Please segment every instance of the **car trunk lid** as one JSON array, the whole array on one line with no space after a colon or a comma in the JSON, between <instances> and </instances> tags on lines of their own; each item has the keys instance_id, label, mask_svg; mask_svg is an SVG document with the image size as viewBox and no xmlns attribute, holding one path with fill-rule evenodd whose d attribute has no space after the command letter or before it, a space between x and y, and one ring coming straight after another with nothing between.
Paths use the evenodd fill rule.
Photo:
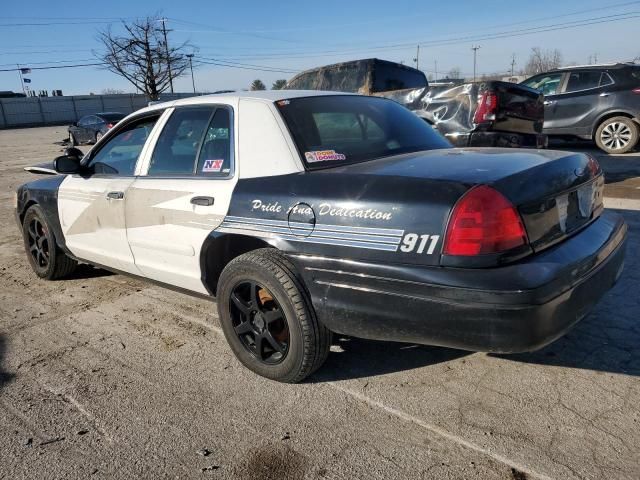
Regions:
<instances>
[{"instance_id":1,"label":"car trunk lid","mask_svg":"<svg viewBox=\"0 0 640 480\"><path fill-rule=\"evenodd\" d=\"M544 150L539 151L504 149L469 149L437 150L401 155L344 167L345 172L412 177L423 177L432 180L462 184L467 190L479 185L489 185L501 193L515 206L522 217L531 249L535 251L540 251L566 238L582 228L599 216L603 208L604 177L596 161L587 154Z\"/></svg>"}]
</instances>

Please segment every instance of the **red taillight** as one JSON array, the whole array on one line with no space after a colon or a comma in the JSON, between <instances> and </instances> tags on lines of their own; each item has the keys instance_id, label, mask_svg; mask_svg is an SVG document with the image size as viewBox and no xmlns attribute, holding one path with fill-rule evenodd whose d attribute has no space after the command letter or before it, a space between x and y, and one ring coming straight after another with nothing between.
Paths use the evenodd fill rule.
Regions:
<instances>
[{"instance_id":1,"label":"red taillight","mask_svg":"<svg viewBox=\"0 0 640 480\"><path fill-rule=\"evenodd\" d=\"M479 97L478 107L474 116L474 123L477 124L495 120L496 118L496 113L498 105L498 98L497 94L491 91L486 91Z\"/></svg>"},{"instance_id":2,"label":"red taillight","mask_svg":"<svg viewBox=\"0 0 640 480\"><path fill-rule=\"evenodd\" d=\"M634 89L633 88L632 93L640 94L640 86L639 88Z\"/></svg>"},{"instance_id":3,"label":"red taillight","mask_svg":"<svg viewBox=\"0 0 640 480\"><path fill-rule=\"evenodd\" d=\"M600 169L600 168L599 164L595 158L590 155L589 154L589 158L587 166L588 169L591 177L595 177L598 173Z\"/></svg>"},{"instance_id":4,"label":"red taillight","mask_svg":"<svg viewBox=\"0 0 640 480\"><path fill-rule=\"evenodd\" d=\"M113 128L114 125L112 123L108 123L106 126L108 130L109 129Z\"/></svg>"},{"instance_id":5,"label":"red taillight","mask_svg":"<svg viewBox=\"0 0 640 480\"><path fill-rule=\"evenodd\" d=\"M527 244L527 238L524 226L516 209L503 195L491 187L483 185L474 188L467 192L456 204L450 218L445 238L443 253L449 255L471 256L503 252Z\"/></svg>"}]
</instances>

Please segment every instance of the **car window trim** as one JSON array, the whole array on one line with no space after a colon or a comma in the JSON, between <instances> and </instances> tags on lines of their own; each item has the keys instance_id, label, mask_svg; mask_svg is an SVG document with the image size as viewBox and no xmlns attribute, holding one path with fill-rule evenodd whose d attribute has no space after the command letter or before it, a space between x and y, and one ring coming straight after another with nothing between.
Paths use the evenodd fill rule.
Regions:
<instances>
[{"instance_id":1,"label":"car window trim","mask_svg":"<svg viewBox=\"0 0 640 480\"><path fill-rule=\"evenodd\" d=\"M130 175L95 173L90 175L78 174L73 174L74 177L79 176L87 178L133 178L137 176L136 174L137 166L142 159L148 144L164 113L164 110L158 109L132 117L125 123L108 131L109 138L113 137L133 123L135 123L146 118L158 116L158 120L156 122L139 155L133 170L134 173ZM108 142L107 140L99 142L100 148L96 149L91 149L83 158L81 162L81 166L86 167L88 164L94 157Z\"/></svg>"},{"instance_id":2,"label":"car window trim","mask_svg":"<svg viewBox=\"0 0 640 480\"><path fill-rule=\"evenodd\" d=\"M600 75L607 74L612 81L612 82L605 85L599 85L595 87L592 87L585 89L570 91L564 91L561 93L556 95L574 94L598 89L600 88L614 86L616 83L615 79L610 75L609 76L608 72L603 70ZM570 77L570 74L577 71L573 71L566 74L566 79L565 84L563 90L565 90L568 85L568 81Z\"/></svg>"},{"instance_id":3,"label":"car window trim","mask_svg":"<svg viewBox=\"0 0 640 480\"><path fill-rule=\"evenodd\" d=\"M558 74L560 75L560 80L558 83L558 87L555 93L551 94L544 94L545 98L553 96L559 95L564 87L568 77L567 78L566 72L555 72L546 72L535 75L526 80L522 83L526 86L527 82L537 77L541 77ZM542 94L542 89L532 87L528 87L541 92Z\"/></svg>"},{"instance_id":4,"label":"car window trim","mask_svg":"<svg viewBox=\"0 0 640 480\"><path fill-rule=\"evenodd\" d=\"M153 144L149 146L150 150L143 169L137 176L138 178L182 180L186 179L197 180L230 180L234 178L236 173L235 156L235 114L233 106L225 104L210 104L205 104L175 106L167 109L168 113L160 126L159 132L153 140ZM151 160L160 135L166 126L167 123L175 111L192 108L201 108L206 106L212 108L213 114L219 109L223 108L228 110L230 116L229 123L230 160L230 172L225 176L203 176L199 175L195 172L191 174L148 175ZM213 116L211 116L207 125L207 132L211 120ZM197 162L193 168L197 170ZM200 158L196 156L196 162ZM201 152L199 148L198 155Z\"/></svg>"}]
</instances>

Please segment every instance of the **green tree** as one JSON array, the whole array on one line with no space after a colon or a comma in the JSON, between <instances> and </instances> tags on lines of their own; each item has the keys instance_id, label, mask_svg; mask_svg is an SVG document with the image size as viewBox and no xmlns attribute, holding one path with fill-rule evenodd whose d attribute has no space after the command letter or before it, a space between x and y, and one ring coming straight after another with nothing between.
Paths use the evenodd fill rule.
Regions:
<instances>
[{"instance_id":1,"label":"green tree","mask_svg":"<svg viewBox=\"0 0 640 480\"><path fill-rule=\"evenodd\" d=\"M283 89L286 85L287 81L284 79L279 79L272 83L272 90L279 90Z\"/></svg>"},{"instance_id":2,"label":"green tree","mask_svg":"<svg viewBox=\"0 0 640 480\"><path fill-rule=\"evenodd\" d=\"M255 91L266 90L266 86L264 84L260 79L256 79L251 83L250 88L251 91Z\"/></svg>"}]
</instances>

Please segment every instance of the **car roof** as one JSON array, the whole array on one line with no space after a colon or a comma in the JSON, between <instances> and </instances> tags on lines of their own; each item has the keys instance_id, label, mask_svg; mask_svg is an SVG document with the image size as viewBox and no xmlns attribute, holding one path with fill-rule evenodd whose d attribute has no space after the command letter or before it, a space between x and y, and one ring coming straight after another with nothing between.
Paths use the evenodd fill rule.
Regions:
<instances>
[{"instance_id":1,"label":"car roof","mask_svg":"<svg viewBox=\"0 0 640 480\"><path fill-rule=\"evenodd\" d=\"M249 91L226 93L195 96L151 105L143 110L150 111L176 106L208 104L219 102L230 104L236 103L241 99L248 99L270 103L282 100L297 98L308 97L342 95L358 95L353 93L311 90L270 90L266 91Z\"/></svg>"},{"instance_id":2,"label":"car roof","mask_svg":"<svg viewBox=\"0 0 640 480\"><path fill-rule=\"evenodd\" d=\"M586 65L577 65L561 67L549 71L554 72L570 70L575 69L595 69L602 68L615 69L619 69L636 66L640 66L640 65L635 63L629 62L623 63L620 62L616 63L609 63Z\"/></svg>"}]
</instances>

